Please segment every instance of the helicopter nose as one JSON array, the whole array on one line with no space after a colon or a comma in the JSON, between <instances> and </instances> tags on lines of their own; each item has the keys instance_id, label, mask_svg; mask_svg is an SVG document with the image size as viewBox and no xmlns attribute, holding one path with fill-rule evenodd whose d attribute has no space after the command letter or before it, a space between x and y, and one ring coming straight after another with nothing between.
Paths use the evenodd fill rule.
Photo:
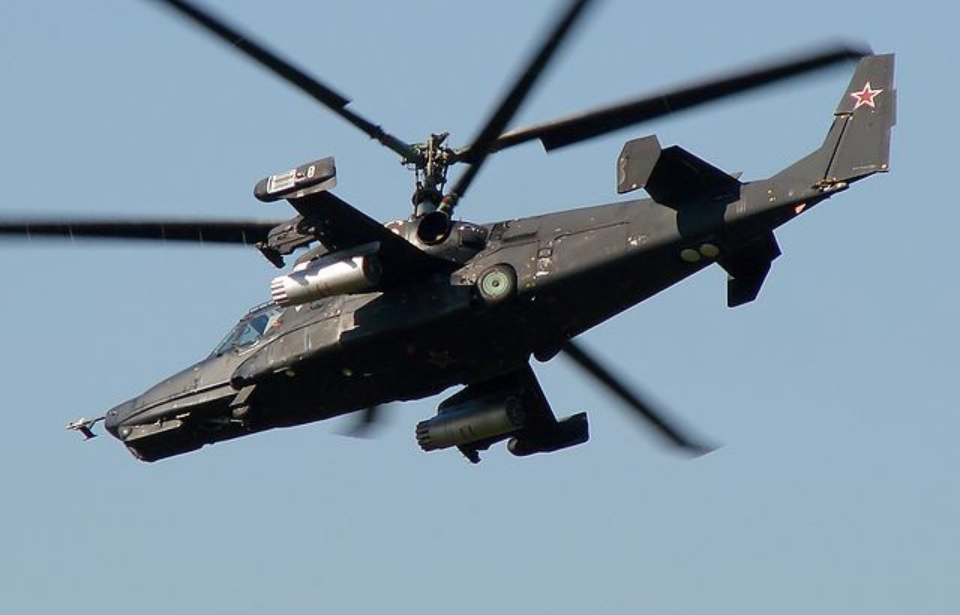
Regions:
<instances>
[{"instance_id":1,"label":"helicopter nose","mask_svg":"<svg viewBox=\"0 0 960 615\"><path fill-rule=\"evenodd\" d=\"M110 409L105 415L104 428L115 437L120 438L119 430L124 420L132 411L134 403L133 398Z\"/></svg>"},{"instance_id":2,"label":"helicopter nose","mask_svg":"<svg viewBox=\"0 0 960 615\"><path fill-rule=\"evenodd\" d=\"M149 462L200 448L205 442L192 431L186 428L183 421L178 418L159 418L168 414L168 410L144 409L140 398L134 398L115 407L107 412L104 422L105 429L124 444L137 459ZM182 407L177 411L182 412L188 409Z\"/></svg>"}]
</instances>

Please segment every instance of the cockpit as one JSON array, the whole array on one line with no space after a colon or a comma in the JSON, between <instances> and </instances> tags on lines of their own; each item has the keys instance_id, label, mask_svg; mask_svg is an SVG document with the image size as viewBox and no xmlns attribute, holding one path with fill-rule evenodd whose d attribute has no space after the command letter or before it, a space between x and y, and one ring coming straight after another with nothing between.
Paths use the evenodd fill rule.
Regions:
<instances>
[{"instance_id":1,"label":"cockpit","mask_svg":"<svg viewBox=\"0 0 960 615\"><path fill-rule=\"evenodd\" d=\"M240 321L214 350L214 355L222 355L230 351L252 346L264 337L276 331L279 327L281 314L285 309L275 304L270 304L260 308L256 308L246 315Z\"/></svg>"}]
</instances>

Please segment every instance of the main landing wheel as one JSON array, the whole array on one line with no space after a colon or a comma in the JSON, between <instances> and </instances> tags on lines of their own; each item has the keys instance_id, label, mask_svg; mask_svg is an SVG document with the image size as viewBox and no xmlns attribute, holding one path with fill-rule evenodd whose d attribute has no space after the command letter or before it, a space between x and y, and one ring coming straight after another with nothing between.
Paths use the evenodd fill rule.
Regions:
<instances>
[{"instance_id":1,"label":"main landing wheel","mask_svg":"<svg viewBox=\"0 0 960 615\"><path fill-rule=\"evenodd\" d=\"M508 265L499 264L490 267L481 273L476 284L478 294L483 303L487 305L494 305L499 304L513 297L516 292L517 278L514 269Z\"/></svg>"}]
</instances>

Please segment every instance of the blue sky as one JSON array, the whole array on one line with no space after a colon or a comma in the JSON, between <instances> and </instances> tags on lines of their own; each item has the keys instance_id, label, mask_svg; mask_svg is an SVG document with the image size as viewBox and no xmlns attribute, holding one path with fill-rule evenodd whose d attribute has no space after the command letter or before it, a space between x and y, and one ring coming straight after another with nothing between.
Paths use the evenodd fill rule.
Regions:
<instances>
[{"instance_id":1,"label":"blue sky","mask_svg":"<svg viewBox=\"0 0 960 615\"><path fill-rule=\"evenodd\" d=\"M958 294L954 284L956 101L957 9L945 3L724 2L702 6L610 0L597 6L525 106L516 124L540 121L838 38L870 42L877 51L898 53L899 124L894 132L892 173L865 181L778 232L783 250L756 304L727 310L723 271L708 270L584 335L584 343L723 448L691 462L667 450L563 358L534 366L557 413L590 412L592 437L587 446L520 460L497 448L476 468L450 452L423 454L412 436L416 422L431 415L441 398L394 406L379 439L360 441L335 435L344 424L332 422L259 435L153 465L139 463L107 437L83 445L62 427L78 415L96 415L205 355L247 307L266 298L273 269L260 255L235 248L0 242L4 337L0 366L6 436L0 449L0 611L131 613L393 612L712 613L956 613L960 551L956 386ZM410 178L392 156L300 94L148 2L41 0L0 4L0 214L283 217L289 210L253 200L252 187L261 176L327 155L337 156L340 196L382 221L408 215ZM320 3L234 1L211 4L353 99L356 109L409 141L446 129L457 144L468 142L557 3L436 1ZM535 143L500 154L485 167L459 214L485 222L615 200L615 160L623 141L652 132L748 179L770 174L819 145L852 71L848 66L777 89L669 118L546 156Z\"/></svg>"}]
</instances>

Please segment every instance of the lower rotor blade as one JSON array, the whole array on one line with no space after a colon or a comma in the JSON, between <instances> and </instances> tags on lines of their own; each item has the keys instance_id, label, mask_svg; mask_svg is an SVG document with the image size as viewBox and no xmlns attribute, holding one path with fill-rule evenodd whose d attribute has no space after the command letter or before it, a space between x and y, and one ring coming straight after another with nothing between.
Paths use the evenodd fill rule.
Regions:
<instances>
[{"instance_id":1,"label":"lower rotor blade","mask_svg":"<svg viewBox=\"0 0 960 615\"><path fill-rule=\"evenodd\" d=\"M491 147L495 151L539 138L548 151L576 143L689 108L850 60L858 59L868 54L870 50L848 46L836 46L811 54L794 57L782 62L761 66L752 70L734 73L720 78L707 80L672 90L653 94L621 103L556 120L512 130L500 136ZM461 152L461 158L469 160L475 155L473 151Z\"/></svg>"},{"instance_id":2,"label":"lower rotor blade","mask_svg":"<svg viewBox=\"0 0 960 615\"><path fill-rule=\"evenodd\" d=\"M265 241L269 232L284 221L232 221L210 220L117 220L22 219L18 220L0 220L0 236L16 237L25 239L44 238L144 240L250 245Z\"/></svg>"},{"instance_id":3,"label":"lower rotor blade","mask_svg":"<svg viewBox=\"0 0 960 615\"><path fill-rule=\"evenodd\" d=\"M366 438L371 436L372 431L382 419L381 406L375 405L360 411L359 412L359 417L355 424L350 427L343 435L358 438Z\"/></svg>"},{"instance_id":4,"label":"lower rotor blade","mask_svg":"<svg viewBox=\"0 0 960 615\"><path fill-rule=\"evenodd\" d=\"M582 368L635 411L671 443L697 456L712 452L713 448L698 443L684 433L677 427L669 422L662 413L656 411L635 392L630 390L624 383L603 366L581 346L569 340L562 350Z\"/></svg>"}]
</instances>

